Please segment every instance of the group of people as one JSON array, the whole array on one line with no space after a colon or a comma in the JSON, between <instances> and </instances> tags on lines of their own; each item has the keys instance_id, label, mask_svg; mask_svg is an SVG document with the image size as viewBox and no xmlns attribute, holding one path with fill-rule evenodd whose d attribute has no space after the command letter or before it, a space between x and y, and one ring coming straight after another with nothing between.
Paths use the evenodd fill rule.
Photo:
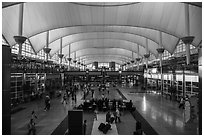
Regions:
<instances>
[{"instance_id":1,"label":"group of people","mask_svg":"<svg viewBox=\"0 0 204 137\"><path fill-rule=\"evenodd\" d=\"M185 101L188 101L189 99L188 95L185 96L187 97L181 97L179 104L179 108L180 108L184 109L185 107Z\"/></svg>"},{"instance_id":2,"label":"group of people","mask_svg":"<svg viewBox=\"0 0 204 137\"><path fill-rule=\"evenodd\" d=\"M117 100L115 99L111 100L107 98L103 97L105 98L97 99L92 98L91 100L85 100L85 102L79 106L80 109L89 110L90 108L94 110L97 108L100 111L104 111L104 112L108 110L114 110L115 112L116 108L123 110L121 109L126 110L124 109L128 110L132 110L133 108L133 104L131 99L129 102L123 102L123 100L119 100L121 99Z\"/></svg>"},{"instance_id":3,"label":"group of people","mask_svg":"<svg viewBox=\"0 0 204 137\"><path fill-rule=\"evenodd\" d=\"M121 114L118 108L117 108L115 112L112 112L108 111L106 115L106 122L107 122L112 124L115 120L115 123L119 122L120 124L121 120L120 118Z\"/></svg>"}]
</instances>

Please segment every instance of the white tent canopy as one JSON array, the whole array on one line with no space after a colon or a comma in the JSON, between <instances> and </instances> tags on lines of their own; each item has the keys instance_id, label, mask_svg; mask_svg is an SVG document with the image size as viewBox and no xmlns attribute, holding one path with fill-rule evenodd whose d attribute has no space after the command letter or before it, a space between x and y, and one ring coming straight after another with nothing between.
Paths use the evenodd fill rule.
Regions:
<instances>
[{"instance_id":1,"label":"white tent canopy","mask_svg":"<svg viewBox=\"0 0 204 137\"><path fill-rule=\"evenodd\" d=\"M180 38L187 36L185 24L185 5L189 4L190 35L196 37L192 43L194 46L198 46L202 40L202 9L198 3L179 3L175 2L171 3L167 2L161 3L163 2L151 3L152 2L138 3L119 2L103 3L97 2L91 3L85 2L87 3L51 2L30 2L26 3L23 3L24 7L23 18L23 36L28 37L34 49L37 53L44 48L46 44L46 34L49 30L49 47L52 49L50 55L52 56L60 50L60 38L62 38L63 54L68 55L70 52L72 56L75 51L77 52L77 57L90 54L125 55L123 56L131 57L133 50L137 55L137 45L140 48L139 55L142 56L146 53L145 46L146 48L146 39L148 39L148 48L149 52L157 58L158 54L156 50L158 47L159 39L158 34L162 31L162 46L171 53L173 53ZM3 3L2 16L2 27L3 35L11 46L15 45L15 39L12 37L18 35L19 9L21 3ZM68 45L71 45L71 52L69 50Z\"/></svg>"}]
</instances>

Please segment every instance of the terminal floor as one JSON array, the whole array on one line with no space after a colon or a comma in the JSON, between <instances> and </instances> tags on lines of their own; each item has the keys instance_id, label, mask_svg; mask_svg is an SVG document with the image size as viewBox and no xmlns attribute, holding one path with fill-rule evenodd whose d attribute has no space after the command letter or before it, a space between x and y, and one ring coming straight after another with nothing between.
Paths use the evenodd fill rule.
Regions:
<instances>
[{"instance_id":1,"label":"terminal floor","mask_svg":"<svg viewBox=\"0 0 204 137\"><path fill-rule=\"evenodd\" d=\"M178 108L178 103L173 101L168 100L164 98L159 95L151 93L137 93L140 89L131 88L117 87L125 97L129 100L131 99L136 107L137 110L159 134L164 135L176 135L197 134L197 125L198 125L196 121L189 123L185 124L184 121L183 110ZM23 105L26 109L11 115L11 131L13 135L17 135L21 134L22 135L27 134L27 125L31 115L31 111L34 109L36 111L38 118L36 121L37 135L48 135L52 133L56 128L67 116L68 110L72 109L75 104L74 104L70 98L67 105L61 104L61 98L56 98L51 100L51 108L48 112L43 111L44 105L44 100L34 101ZM135 121L133 117L132 117L130 113L124 113L121 117L122 123L116 124L117 129L119 135L131 135L135 128ZM113 94L116 98L121 98L118 92L114 89L110 89L109 95L111 98ZM82 104L83 93L79 91L77 94L77 105ZM87 127L87 134L91 134L93 127L93 121L89 121ZM92 120L92 114L86 114L85 118ZM99 92L95 92L94 96L100 97ZM87 99L90 98L91 95L87 95ZM106 92L104 96L107 96Z\"/></svg>"},{"instance_id":2,"label":"terminal floor","mask_svg":"<svg viewBox=\"0 0 204 137\"><path fill-rule=\"evenodd\" d=\"M128 100L133 100L133 103L137 110L148 122L157 132L158 134L163 135L197 135L198 133L198 120L196 119L192 121L185 123L184 110L178 108L178 102L167 99L153 92L149 91L146 93L142 93L140 92L140 88L136 88L118 87L118 88L122 93Z\"/></svg>"}]
</instances>

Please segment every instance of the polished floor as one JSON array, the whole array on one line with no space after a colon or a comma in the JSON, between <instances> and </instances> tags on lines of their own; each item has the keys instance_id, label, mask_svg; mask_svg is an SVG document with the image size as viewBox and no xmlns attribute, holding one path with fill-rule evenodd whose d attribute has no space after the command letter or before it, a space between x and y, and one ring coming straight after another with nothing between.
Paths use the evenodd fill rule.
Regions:
<instances>
[{"instance_id":1,"label":"polished floor","mask_svg":"<svg viewBox=\"0 0 204 137\"><path fill-rule=\"evenodd\" d=\"M109 96L105 91L104 95L111 99L115 98L117 99L122 98L120 94L115 90L118 88L127 100L132 100L137 110L143 117L154 129L158 134L163 135L197 135L198 124L196 119L188 123L184 123L184 110L178 108L178 103L174 101L171 101L165 98L161 97L162 96L153 92L148 92L148 93L141 91L140 87L136 88L119 86L115 88L110 88ZM83 102L83 92L79 91L77 93L77 104L75 104L70 98L67 105L61 104L61 98L55 98L51 100L51 109L46 112L43 110L44 106L44 101L42 100L34 101L23 105L26 109L20 111L16 113L11 115L11 134L16 135L22 134L23 135L27 134L27 124L31 116L31 111L35 110L38 117L36 121L37 135L48 135L52 133L60 123L67 116L68 110L72 109L76 105L78 105ZM120 124L116 124L117 130L118 135L132 135L135 128L135 119L129 114L122 115L121 119L125 120ZM93 133L94 125L94 121L89 121L88 125L90 130L89 134ZM99 98L101 97L101 93L100 93L95 89L94 97ZM91 93L85 98L87 99L91 98ZM129 125L126 123L130 123Z\"/></svg>"},{"instance_id":2,"label":"polished floor","mask_svg":"<svg viewBox=\"0 0 204 137\"><path fill-rule=\"evenodd\" d=\"M184 110L177 107L179 106L178 102L170 100L165 98L153 91L148 91L148 93L137 93L141 91L140 87L136 88L118 87L125 97L129 100L133 100L133 103L137 110L149 123L160 135L197 135L198 133L198 120L196 119L187 123L185 123L185 121Z\"/></svg>"}]
</instances>

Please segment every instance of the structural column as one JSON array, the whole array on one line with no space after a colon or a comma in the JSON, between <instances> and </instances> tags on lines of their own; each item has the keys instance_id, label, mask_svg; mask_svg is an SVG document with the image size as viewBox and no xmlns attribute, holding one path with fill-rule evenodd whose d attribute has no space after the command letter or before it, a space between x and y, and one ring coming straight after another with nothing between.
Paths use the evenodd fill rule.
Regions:
<instances>
[{"instance_id":1,"label":"structural column","mask_svg":"<svg viewBox=\"0 0 204 137\"><path fill-rule=\"evenodd\" d=\"M162 55L164 51L164 49L162 45L162 33L163 32L159 31L159 49L158 47L157 51L159 55L160 61L160 66L161 80L161 92L163 96L163 74L162 61Z\"/></svg>"},{"instance_id":2,"label":"structural column","mask_svg":"<svg viewBox=\"0 0 204 137\"><path fill-rule=\"evenodd\" d=\"M132 66L132 70L133 70L133 66L135 61L134 60L134 52L132 50L132 58L131 62Z\"/></svg>"},{"instance_id":3,"label":"structural column","mask_svg":"<svg viewBox=\"0 0 204 137\"><path fill-rule=\"evenodd\" d=\"M148 59L150 56L150 54L148 50L148 39L146 37L146 54L144 56L146 59L146 69L148 69Z\"/></svg>"},{"instance_id":4,"label":"structural column","mask_svg":"<svg viewBox=\"0 0 204 137\"><path fill-rule=\"evenodd\" d=\"M202 45L201 45L198 51L198 67L199 81L199 90L198 97L199 95L198 100L198 114L199 128L199 135L202 135Z\"/></svg>"},{"instance_id":5,"label":"structural column","mask_svg":"<svg viewBox=\"0 0 204 137\"><path fill-rule=\"evenodd\" d=\"M22 49L22 45L26 40L27 38L21 35L23 35L23 14L24 10L23 12L24 8L24 3L21 3L19 6L19 18L18 22L19 20L18 25L18 36L14 36L15 41L16 41L19 46L19 50L18 55L19 59L21 57Z\"/></svg>"},{"instance_id":6,"label":"structural column","mask_svg":"<svg viewBox=\"0 0 204 137\"><path fill-rule=\"evenodd\" d=\"M68 69L70 72L70 65L72 58L70 56L71 52L70 47L71 49L71 45L67 45L69 46L69 58L68 56L69 65Z\"/></svg>"},{"instance_id":7,"label":"structural column","mask_svg":"<svg viewBox=\"0 0 204 137\"><path fill-rule=\"evenodd\" d=\"M94 64L93 65L95 69L98 69L98 62L96 61L92 63Z\"/></svg>"},{"instance_id":8,"label":"structural column","mask_svg":"<svg viewBox=\"0 0 204 137\"><path fill-rule=\"evenodd\" d=\"M58 56L60 59L60 66L62 63L62 59L64 55L62 53L62 36L60 39L60 54L59 52Z\"/></svg>"},{"instance_id":9,"label":"structural column","mask_svg":"<svg viewBox=\"0 0 204 137\"><path fill-rule=\"evenodd\" d=\"M194 40L194 36L190 36L190 27L189 12L189 4L185 4L185 12L184 10L185 16L185 25L186 33L186 37L181 38L181 39L184 43L186 46L186 64L189 65L190 65L190 45L193 41ZM183 69L183 86L185 83L185 70L187 66L184 66ZM183 95L185 98L185 86L183 89Z\"/></svg>"},{"instance_id":10,"label":"structural column","mask_svg":"<svg viewBox=\"0 0 204 137\"><path fill-rule=\"evenodd\" d=\"M51 50L49 47L49 31L47 31L46 42L46 47L44 48L43 49L46 54L46 61L48 61L48 56Z\"/></svg>"},{"instance_id":11,"label":"structural column","mask_svg":"<svg viewBox=\"0 0 204 137\"><path fill-rule=\"evenodd\" d=\"M10 135L11 133L11 113L10 90L10 80L11 58L11 48L9 46L3 45L2 46L2 134L5 135Z\"/></svg>"},{"instance_id":12,"label":"structural column","mask_svg":"<svg viewBox=\"0 0 204 137\"><path fill-rule=\"evenodd\" d=\"M137 62L137 70L139 70L139 64L140 60L139 55L139 45L137 45L138 47L138 52L136 60Z\"/></svg>"},{"instance_id":13,"label":"structural column","mask_svg":"<svg viewBox=\"0 0 204 137\"><path fill-rule=\"evenodd\" d=\"M194 36L190 36L190 27L189 12L189 4L185 4L185 25L186 33L186 37L181 38L181 39L184 43L186 46L186 64L189 65L190 63L190 45L194 39Z\"/></svg>"},{"instance_id":14,"label":"structural column","mask_svg":"<svg viewBox=\"0 0 204 137\"><path fill-rule=\"evenodd\" d=\"M79 72L80 70L80 63L81 65L80 60L80 56L77 64L78 64Z\"/></svg>"},{"instance_id":15,"label":"structural column","mask_svg":"<svg viewBox=\"0 0 204 137\"><path fill-rule=\"evenodd\" d=\"M146 55L145 53L144 57L146 60L146 71L147 73L148 65L148 59L150 56L149 52L148 51L148 39L146 39ZM145 80L144 78L144 82L147 89L147 80L149 78L147 78Z\"/></svg>"},{"instance_id":16,"label":"structural column","mask_svg":"<svg viewBox=\"0 0 204 137\"><path fill-rule=\"evenodd\" d=\"M76 56L76 50L74 53L74 61L73 59L74 66L75 71L76 69L76 61L77 63Z\"/></svg>"}]
</instances>

